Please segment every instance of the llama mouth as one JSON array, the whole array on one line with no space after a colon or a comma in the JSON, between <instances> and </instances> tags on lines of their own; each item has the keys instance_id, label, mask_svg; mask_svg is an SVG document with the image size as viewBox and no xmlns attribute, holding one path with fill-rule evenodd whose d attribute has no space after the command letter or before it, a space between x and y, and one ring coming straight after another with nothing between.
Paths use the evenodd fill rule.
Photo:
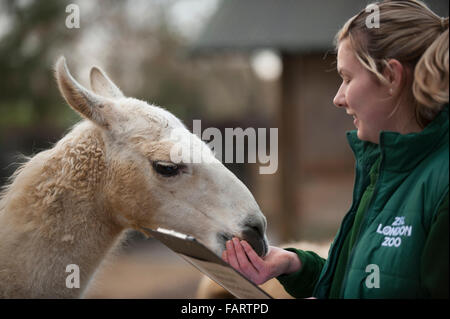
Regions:
<instances>
[{"instance_id":1,"label":"llama mouth","mask_svg":"<svg viewBox=\"0 0 450 319\"><path fill-rule=\"evenodd\" d=\"M232 239L234 237L231 234L227 233L222 233L222 232L217 234L217 238L220 244L225 248L226 246L226 242Z\"/></svg>"},{"instance_id":2,"label":"llama mouth","mask_svg":"<svg viewBox=\"0 0 450 319\"><path fill-rule=\"evenodd\" d=\"M268 246L266 241L264 237L259 231L259 230L254 227L247 227L243 232L243 233L242 239L248 242L250 246L254 249L258 256L263 257L267 254L268 250Z\"/></svg>"},{"instance_id":3,"label":"llama mouth","mask_svg":"<svg viewBox=\"0 0 450 319\"><path fill-rule=\"evenodd\" d=\"M263 257L268 253L268 245L265 239L257 234L254 230L249 228L243 232L242 240L244 240L248 242L250 246L254 249L258 256ZM228 233L218 233L217 236L218 241L225 251L226 249L226 242L230 240L234 237L240 237L238 236L234 236Z\"/></svg>"}]
</instances>

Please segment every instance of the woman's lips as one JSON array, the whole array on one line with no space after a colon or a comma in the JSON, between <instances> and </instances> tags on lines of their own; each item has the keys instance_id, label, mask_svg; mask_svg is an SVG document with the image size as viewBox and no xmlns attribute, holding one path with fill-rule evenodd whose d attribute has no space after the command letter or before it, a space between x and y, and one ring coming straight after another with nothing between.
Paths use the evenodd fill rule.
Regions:
<instances>
[{"instance_id":1,"label":"woman's lips","mask_svg":"<svg viewBox=\"0 0 450 319\"><path fill-rule=\"evenodd\" d=\"M358 120L355 114L347 112L348 115L353 117L353 123L356 127L357 126Z\"/></svg>"},{"instance_id":2,"label":"woman's lips","mask_svg":"<svg viewBox=\"0 0 450 319\"><path fill-rule=\"evenodd\" d=\"M353 124L356 126L358 122L356 115L349 113L347 114L353 117Z\"/></svg>"}]
</instances>

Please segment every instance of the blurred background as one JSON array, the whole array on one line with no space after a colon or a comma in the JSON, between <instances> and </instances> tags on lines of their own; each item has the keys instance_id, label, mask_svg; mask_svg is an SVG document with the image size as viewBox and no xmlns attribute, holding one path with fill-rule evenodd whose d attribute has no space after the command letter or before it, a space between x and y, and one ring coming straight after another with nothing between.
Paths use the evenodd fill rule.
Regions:
<instances>
[{"instance_id":1,"label":"blurred background","mask_svg":"<svg viewBox=\"0 0 450 319\"><path fill-rule=\"evenodd\" d=\"M365 7L370 2L358 0L335 1L331 0L142 0L122 1L0 0L0 186L5 184L15 169L18 153L30 156L50 147L63 136L81 118L67 106L59 94L53 74L53 66L59 56L64 54L71 70L80 83L89 88L88 75L92 64L102 67L127 96L135 97L166 108L178 117L191 129L193 119L201 119L202 128L217 127L224 133L225 128L279 128L278 171L271 175L259 175L260 164L226 164L250 189L268 220L268 234L270 242L276 245L299 240L329 245L351 203L353 180L353 157L345 137L345 131L353 129L352 119L331 104L340 83L336 70L333 37L347 19ZM98 273L86 297L93 298L194 298L200 273L162 245L135 232L129 232L127 240L114 256ZM76 4L80 12L79 28L67 27L66 21L74 11L66 10L69 4ZM424 1L441 16L448 16L448 0Z\"/></svg>"}]
</instances>

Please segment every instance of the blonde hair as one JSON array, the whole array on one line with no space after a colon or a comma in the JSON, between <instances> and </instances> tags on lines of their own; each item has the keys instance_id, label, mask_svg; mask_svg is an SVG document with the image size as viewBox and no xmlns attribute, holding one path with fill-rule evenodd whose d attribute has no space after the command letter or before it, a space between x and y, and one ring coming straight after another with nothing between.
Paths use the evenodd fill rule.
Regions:
<instances>
[{"instance_id":1,"label":"blonde hair","mask_svg":"<svg viewBox=\"0 0 450 319\"><path fill-rule=\"evenodd\" d=\"M387 84L388 80L382 74L383 70L390 67L388 63L389 59L396 59L409 69L413 70L413 80L406 88L414 99L414 105L417 123L424 128L436 115L449 100L449 19L439 17L422 2L414 0L406 1L386 1L371 4L372 8L376 6L379 11L379 25L368 27L367 22L370 18L371 10L364 9L359 13L348 20L336 35L336 50L344 39L349 39L358 59L366 69L373 73L381 83Z\"/></svg>"}]
</instances>

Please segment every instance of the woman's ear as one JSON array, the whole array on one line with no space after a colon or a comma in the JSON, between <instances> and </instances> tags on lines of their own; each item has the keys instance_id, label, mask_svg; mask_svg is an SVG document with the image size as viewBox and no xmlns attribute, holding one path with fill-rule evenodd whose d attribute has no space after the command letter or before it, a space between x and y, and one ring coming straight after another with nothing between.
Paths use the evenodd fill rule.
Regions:
<instances>
[{"instance_id":1,"label":"woman's ear","mask_svg":"<svg viewBox=\"0 0 450 319\"><path fill-rule=\"evenodd\" d=\"M401 62L396 59L389 59L386 64L383 73L384 77L388 80L389 91L391 95L398 94L401 90L406 79L406 68Z\"/></svg>"}]
</instances>

